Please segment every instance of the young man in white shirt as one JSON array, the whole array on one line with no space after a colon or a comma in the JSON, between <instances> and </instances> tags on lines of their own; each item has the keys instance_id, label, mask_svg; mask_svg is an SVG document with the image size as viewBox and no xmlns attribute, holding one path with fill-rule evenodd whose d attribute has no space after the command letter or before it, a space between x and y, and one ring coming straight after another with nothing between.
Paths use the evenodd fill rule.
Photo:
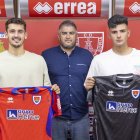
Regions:
<instances>
[{"instance_id":1,"label":"young man in white shirt","mask_svg":"<svg viewBox=\"0 0 140 140\"><path fill-rule=\"evenodd\" d=\"M84 84L85 88L88 90L92 89L95 83L94 76L107 76L115 74L125 74L129 73L140 74L140 50L138 50L129 46L128 43L128 39L130 36L130 31L128 27L128 21L127 17L120 15L114 15L108 20L108 24L110 37L112 39L113 45L112 49L111 49L96 56L93 59L88 72L87 77Z\"/></svg>"},{"instance_id":2,"label":"young man in white shirt","mask_svg":"<svg viewBox=\"0 0 140 140\"><path fill-rule=\"evenodd\" d=\"M5 24L6 32L6 36L9 42L9 45L8 50L4 51L5 52L0 53L0 87L22 87L29 86L27 87L34 86L51 86L51 84L48 73L48 69L45 61L42 56L30 52L24 49L24 42L27 38L26 25L25 21L20 18L12 18L8 20L7 20ZM53 86L52 84L52 89L59 93L60 91L59 87L55 83Z\"/></svg>"}]
</instances>

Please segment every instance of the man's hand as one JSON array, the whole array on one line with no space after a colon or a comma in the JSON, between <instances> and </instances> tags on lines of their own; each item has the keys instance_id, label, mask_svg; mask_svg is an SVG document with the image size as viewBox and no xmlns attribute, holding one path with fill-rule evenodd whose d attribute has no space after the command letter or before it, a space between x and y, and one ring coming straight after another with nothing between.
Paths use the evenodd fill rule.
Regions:
<instances>
[{"instance_id":1,"label":"man's hand","mask_svg":"<svg viewBox=\"0 0 140 140\"><path fill-rule=\"evenodd\" d=\"M91 90L94 86L95 84L95 79L92 77L88 77L85 81L84 85L87 91Z\"/></svg>"},{"instance_id":2,"label":"man's hand","mask_svg":"<svg viewBox=\"0 0 140 140\"><path fill-rule=\"evenodd\" d=\"M51 89L57 93L55 94L60 94L60 89L58 85L56 84L55 84L51 86Z\"/></svg>"}]
</instances>

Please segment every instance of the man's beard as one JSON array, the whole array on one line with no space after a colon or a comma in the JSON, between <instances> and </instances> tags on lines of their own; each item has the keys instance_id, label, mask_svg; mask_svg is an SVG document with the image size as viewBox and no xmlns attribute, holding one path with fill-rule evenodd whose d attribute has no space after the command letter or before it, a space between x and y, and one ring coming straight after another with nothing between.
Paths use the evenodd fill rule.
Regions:
<instances>
[{"instance_id":1,"label":"man's beard","mask_svg":"<svg viewBox=\"0 0 140 140\"><path fill-rule=\"evenodd\" d=\"M20 48L21 45L13 45L12 43L12 47L15 48Z\"/></svg>"},{"instance_id":2,"label":"man's beard","mask_svg":"<svg viewBox=\"0 0 140 140\"><path fill-rule=\"evenodd\" d=\"M67 45L67 46L63 44L60 45L65 49L72 49L76 46L76 42L75 42L71 45Z\"/></svg>"},{"instance_id":3,"label":"man's beard","mask_svg":"<svg viewBox=\"0 0 140 140\"><path fill-rule=\"evenodd\" d=\"M15 48L20 48L18 47L22 46L22 44L18 44L18 45L11 44L12 47ZM21 38L16 38L20 41L21 41ZM15 38L12 38L13 41Z\"/></svg>"},{"instance_id":4,"label":"man's beard","mask_svg":"<svg viewBox=\"0 0 140 140\"><path fill-rule=\"evenodd\" d=\"M69 46L60 45L65 49L72 49L76 46L75 45Z\"/></svg>"}]
</instances>

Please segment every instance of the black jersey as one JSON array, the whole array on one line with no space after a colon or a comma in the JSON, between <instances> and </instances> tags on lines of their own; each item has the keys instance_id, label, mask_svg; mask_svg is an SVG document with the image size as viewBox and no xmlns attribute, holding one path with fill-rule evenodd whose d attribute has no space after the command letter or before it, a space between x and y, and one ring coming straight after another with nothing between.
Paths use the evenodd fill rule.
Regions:
<instances>
[{"instance_id":1,"label":"black jersey","mask_svg":"<svg viewBox=\"0 0 140 140\"><path fill-rule=\"evenodd\" d=\"M128 75L115 75L109 76L95 77L96 82L95 86L93 90L94 94L93 93L94 102L94 106L96 119L95 119L97 126L97 140L140 140L140 76L131 74L126 74Z\"/></svg>"}]
</instances>

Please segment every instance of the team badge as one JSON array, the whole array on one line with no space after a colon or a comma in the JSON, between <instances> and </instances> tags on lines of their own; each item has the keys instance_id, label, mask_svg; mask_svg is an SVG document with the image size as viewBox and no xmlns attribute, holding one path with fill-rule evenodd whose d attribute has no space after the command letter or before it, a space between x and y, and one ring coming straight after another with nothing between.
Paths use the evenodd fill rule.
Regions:
<instances>
[{"instance_id":1,"label":"team badge","mask_svg":"<svg viewBox=\"0 0 140 140\"><path fill-rule=\"evenodd\" d=\"M104 32L78 32L78 38L76 44L77 45L86 49L87 49L94 55L100 54L103 50L104 44Z\"/></svg>"},{"instance_id":2,"label":"team badge","mask_svg":"<svg viewBox=\"0 0 140 140\"><path fill-rule=\"evenodd\" d=\"M137 98L139 97L140 91L140 90L132 90L131 93L132 93L132 97L136 99Z\"/></svg>"},{"instance_id":3,"label":"team badge","mask_svg":"<svg viewBox=\"0 0 140 140\"><path fill-rule=\"evenodd\" d=\"M34 104L38 105L41 101L41 96L33 96L33 100Z\"/></svg>"}]
</instances>

